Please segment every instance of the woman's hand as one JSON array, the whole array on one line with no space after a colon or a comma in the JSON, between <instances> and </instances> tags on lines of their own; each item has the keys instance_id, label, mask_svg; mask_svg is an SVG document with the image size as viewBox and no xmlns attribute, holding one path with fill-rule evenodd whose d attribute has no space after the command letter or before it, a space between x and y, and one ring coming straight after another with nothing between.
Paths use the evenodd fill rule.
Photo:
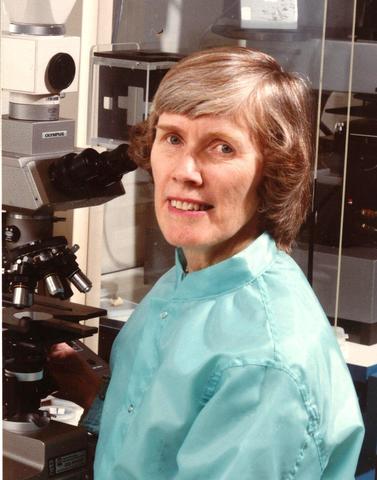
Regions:
<instances>
[{"instance_id":1,"label":"woman's hand","mask_svg":"<svg viewBox=\"0 0 377 480\"><path fill-rule=\"evenodd\" d=\"M75 402L86 410L88 410L99 392L101 387L101 380L99 376L95 374L86 361L75 350L65 343L61 343L52 346L48 355L47 371L57 385L58 391L54 394L60 398Z\"/></svg>"}]
</instances>

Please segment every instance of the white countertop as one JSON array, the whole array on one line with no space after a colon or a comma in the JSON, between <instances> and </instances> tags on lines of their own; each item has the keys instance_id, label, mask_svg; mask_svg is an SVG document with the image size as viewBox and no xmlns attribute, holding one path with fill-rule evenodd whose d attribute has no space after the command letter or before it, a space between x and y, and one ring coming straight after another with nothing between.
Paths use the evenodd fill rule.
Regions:
<instances>
[{"instance_id":1,"label":"white countertop","mask_svg":"<svg viewBox=\"0 0 377 480\"><path fill-rule=\"evenodd\" d=\"M369 368L377 364L377 344L369 346L346 341L346 359L347 363L360 366Z\"/></svg>"}]
</instances>

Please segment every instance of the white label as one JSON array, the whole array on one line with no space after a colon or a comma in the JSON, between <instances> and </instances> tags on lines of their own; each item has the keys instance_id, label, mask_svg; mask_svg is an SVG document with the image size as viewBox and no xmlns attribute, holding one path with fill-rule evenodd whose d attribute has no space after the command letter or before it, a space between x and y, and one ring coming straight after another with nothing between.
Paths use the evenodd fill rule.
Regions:
<instances>
[{"instance_id":1,"label":"white label","mask_svg":"<svg viewBox=\"0 0 377 480\"><path fill-rule=\"evenodd\" d=\"M252 19L252 15L251 8L248 6L245 6L241 7L241 16L242 20L246 20L249 21Z\"/></svg>"},{"instance_id":2,"label":"white label","mask_svg":"<svg viewBox=\"0 0 377 480\"><path fill-rule=\"evenodd\" d=\"M114 98L105 96L103 99L103 108L106 110L112 110L113 108L113 99ZM121 98L120 96L119 98Z\"/></svg>"},{"instance_id":3,"label":"white label","mask_svg":"<svg viewBox=\"0 0 377 480\"><path fill-rule=\"evenodd\" d=\"M66 130L60 130L60 131L42 132L42 139L46 139L63 137L67 137L68 133L68 131Z\"/></svg>"},{"instance_id":4,"label":"white label","mask_svg":"<svg viewBox=\"0 0 377 480\"><path fill-rule=\"evenodd\" d=\"M241 28L258 28L279 30L282 29L296 29L298 20L298 0L241 0Z\"/></svg>"},{"instance_id":5,"label":"white label","mask_svg":"<svg viewBox=\"0 0 377 480\"><path fill-rule=\"evenodd\" d=\"M47 99L46 100L50 102L58 102L58 104L60 100L60 96L59 95L56 95L52 96L47 97Z\"/></svg>"},{"instance_id":6,"label":"white label","mask_svg":"<svg viewBox=\"0 0 377 480\"><path fill-rule=\"evenodd\" d=\"M56 458L54 464L56 474L62 473L77 468L85 466L86 462L86 453L83 449L82 451L75 452Z\"/></svg>"}]
</instances>

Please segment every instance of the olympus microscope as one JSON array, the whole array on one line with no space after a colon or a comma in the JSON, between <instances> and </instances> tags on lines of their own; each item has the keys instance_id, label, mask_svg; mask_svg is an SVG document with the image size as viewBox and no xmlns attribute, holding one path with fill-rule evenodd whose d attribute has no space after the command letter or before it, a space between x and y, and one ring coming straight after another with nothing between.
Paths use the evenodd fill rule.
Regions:
<instances>
[{"instance_id":1,"label":"olympus microscope","mask_svg":"<svg viewBox=\"0 0 377 480\"><path fill-rule=\"evenodd\" d=\"M64 93L77 91L77 69L79 62L80 38L65 35L65 23L76 0L4 0L10 23L9 31L2 35L1 53L2 89L9 92L9 113L2 120L3 288L3 416L4 480L45 479L80 480L88 477L87 433L81 428L54 421L40 407L41 399L51 392L45 373L48 349L51 345L90 336L96 332L96 328L83 325L79 321L103 315L106 311L69 302L72 293L71 284L81 292L89 292L92 283L80 269L75 254L79 246L69 247L65 237L53 235L53 224L62 219L55 216L53 212L101 204L125 193L120 180L124 174L137 168L127 155L127 145L123 144L108 152L99 153L91 148L80 151L74 148L74 120L59 117L59 102Z\"/></svg>"}]
</instances>

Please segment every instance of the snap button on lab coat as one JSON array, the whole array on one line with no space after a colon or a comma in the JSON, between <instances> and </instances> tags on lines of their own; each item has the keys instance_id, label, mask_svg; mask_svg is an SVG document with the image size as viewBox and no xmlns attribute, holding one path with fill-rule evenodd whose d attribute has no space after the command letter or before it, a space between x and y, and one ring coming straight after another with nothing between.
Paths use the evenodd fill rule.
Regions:
<instances>
[{"instance_id":1,"label":"snap button on lab coat","mask_svg":"<svg viewBox=\"0 0 377 480\"><path fill-rule=\"evenodd\" d=\"M131 403L128 407L128 412L131 413L134 411L134 405L132 404Z\"/></svg>"},{"instance_id":2,"label":"snap button on lab coat","mask_svg":"<svg viewBox=\"0 0 377 480\"><path fill-rule=\"evenodd\" d=\"M164 311L165 312L161 312L160 317L161 319L165 319L168 315L168 312Z\"/></svg>"}]
</instances>

